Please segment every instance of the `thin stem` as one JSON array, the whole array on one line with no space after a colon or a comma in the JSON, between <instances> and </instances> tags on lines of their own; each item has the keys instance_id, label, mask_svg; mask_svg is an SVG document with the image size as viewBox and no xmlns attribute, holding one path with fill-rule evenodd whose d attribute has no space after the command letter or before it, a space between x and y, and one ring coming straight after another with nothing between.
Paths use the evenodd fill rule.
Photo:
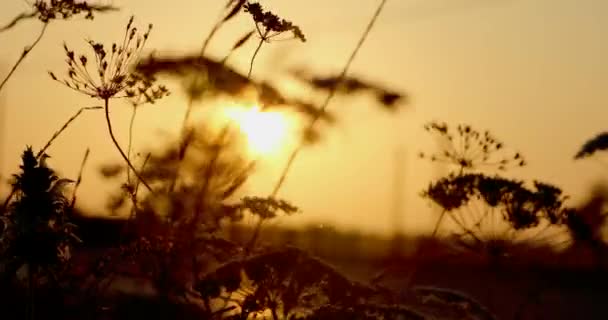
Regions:
<instances>
[{"instance_id":1,"label":"thin stem","mask_svg":"<svg viewBox=\"0 0 608 320\"><path fill-rule=\"evenodd\" d=\"M277 312L276 307L272 307L271 309L271 313L273 320L278 320L280 319Z\"/></svg>"},{"instance_id":2,"label":"thin stem","mask_svg":"<svg viewBox=\"0 0 608 320\"><path fill-rule=\"evenodd\" d=\"M139 189L140 183L141 185L141 180L137 180L133 189L129 194L131 200L133 205L130 212L128 217L122 229L119 243L122 243L122 241L126 235L131 223L135 217L136 213L138 209L137 204L137 200ZM151 156L151 153L148 153L143 162L140 171L143 172Z\"/></svg>"},{"instance_id":3,"label":"thin stem","mask_svg":"<svg viewBox=\"0 0 608 320\"><path fill-rule=\"evenodd\" d=\"M213 153L206 169L205 170L203 178L203 184L201 187L197 202L196 201L194 216L192 220L192 227L194 228L197 224L206 204L205 201L207 197L208 190L211 183L212 176L222 148L222 143L225 138L229 128L227 124L222 130L216 139L213 148Z\"/></svg>"},{"instance_id":4,"label":"thin stem","mask_svg":"<svg viewBox=\"0 0 608 320\"><path fill-rule=\"evenodd\" d=\"M125 153L120 146L113 132L111 121L109 115L109 99L104 99L104 105L105 115L109 134L115 146L127 164L134 174L149 191L153 193L154 192L147 182L145 181L137 171Z\"/></svg>"},{"instance_id":5,"label":"thin stem","mask_svg":"<svg viewBox=\"0 0 608 320\"><path fill-rule=\"evenodd\" d=\"M223 24L224 22L225 21L221 20L214 25L211 31L205 40L203 44L201 49L200 56L201 58L204 57L204 54L211 40Z\"/></svg>"},{"instance_id":6,"label":"thin stem","mask_svg":"<svg viewBox=\"0 0 608 320\"><path fill-rule=\"evenodd\" d=\"M332 86L318 113L312 118L306 131L306 132L311 131L321 115L325 114L327 108L334 97L338 87L345 77L351 66L351 65L376 22L385 5L388 0L381 0L381 1L355 48L348 59L339 76L336 85ZM282 173L273 190L272 196L276 196L283 184L294 162L304 145L303 140L293 151Z\"/></svg>"},{"instance_id":7,"label":"thin stem","mask_svg":"<svg viewBox=\"0 0 608 320\"><path fill-rule=\"evenodd\" d=\"M254 52L250 61L249 72L248 70L247 78L250 79L252 72L253 67L255 59L261 48L264 42L265 37L262 37L255 51Z\"/></svg>"},{"instance_id":8,"label":"thin stem","mask_svg":"<svg viewBox=\"0 0 608 320\"><path fill-rule=\"evenodd\" d=\"M76 113L65 122L59 130L54 133L41 150L37 153L36 158L40 158L52 144L69 126L69 125L77 119L84 111L93 110L100 110L103 108L99 106L95 106L93 107L83 107L79 109Z\"/></svg>"},{"instance_id":9,"label":"thin stem","mask_svg":"<svg viewBox=\"0 0 608 320\"><path fill-rule=\"evenodd\" d=\"M132 143L133 137L134 123L137 112L137 106L133 106L133 110L131 116L129 124L128 143L127 152L127 156L129 160L131 159ZM127 170L127 184L130 185L131 183L130 174L130 170Z\"/></svg>"},{"instance_id":10,"label":"thin stem","mask_svg":"<svg viewBox=\"0 0 608 320\"><path fill-rule=\"evenodd\" d=\"M440 215L440 216L435 225L433 231L431 235L431 237L435 237L439 228L440 225L447 211L445 210L443 210Z\"/></svg>"},{"instance_id":11,"label":"thin stem","mask_svg":"<svg viewBox=\"0 0 608 320\"><path fill-rule=\"evenodd\" d=\"M0 91L1 91L10 78L14 73L22 62L23 62L25 58L41 40L47 28L48 24L49 23L44 23L42 28L38 36L32 44L28 47L24 48L24 50L22 54L10 71L0 84Z\"/></svg>"},{"instance_id":12,"label":"thin stem","mask_svg":"<svg viewBox=\"0 0 608 320\"><path fill-rule=\"evenodd\" d=\"M185 157L186 151L191 141L187 135L187 124L193 109L194 102L194 98L190 97L186 111L184 117L182 121L182 127L180 135L180 143L178 151L178 161L175 174L174 175L168 190L171 192L175 191L175 189L177 182L182 163Z\"/></svg>"},{"instance_id":13,"label":"thin stem","mask_svg":"<svg viewBox=\"0 0 608 320\"><path fill-rule=\"evenodd\" d=\"M176 186L179 172L183 161L185 156L186 150L189 146L190 140L186 140L187 128L187 124L191 114L193 108L194 102L194 98L190 97L189 101L184 118L182 122L182 127L180 137L183 143L179 146L179 155L178 162L175 174L169 188L170 192L174 191ZM202 59L204 56L207 47L210 41L221 27L224 24L225 20L223 19L217 22L213 27L210 33L205 40L202 46L199 57ZM222 62L222 64L225 63L225 58Z\"/></svg>"},{"instance_id":14,"label":"thin stem","mask_svg":"<svg viewBox=\"0 0 608 320\"><path fill-rule=\"evenodd\" d=\"M77 197L77 192L82 181L83 172L90 153L90 149L88 148L87 148L80 167L78 175L73 192L73 193L70 205L70 209L73 209L75 205Z\"/></svg>"},{"instance_id":15,"label":"thin stem","mask_svg":"<svg viewBox=\"0 0 608 320\"><path fill-rule=\"evenodd\" d=\"M376 22L385 5L388 0L381 0L381 1L354 49L339 75L336 85L332 86L328 95L321 106L319 111L311 120L305 132L311 131L321 115L325 114L326 110L333 98L341 81L344 79L351 65ZM276 197L276 196L283 185L290 170L299 153L304 146L304 141L301 141L291 154L279 178L272 191L271 197ZM255 244L259 236L260 230L263 221L261 218L255 227L253 236L246 251L246 255ZM261 43L258 48L261 46Z\"/></svg>"}]
</instances>

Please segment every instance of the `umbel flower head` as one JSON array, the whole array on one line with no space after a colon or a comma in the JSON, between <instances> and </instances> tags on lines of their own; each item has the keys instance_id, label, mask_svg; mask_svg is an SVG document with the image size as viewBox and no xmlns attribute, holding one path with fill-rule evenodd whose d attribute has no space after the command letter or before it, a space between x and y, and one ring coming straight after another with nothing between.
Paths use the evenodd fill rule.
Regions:
<instances>
[{"instance_id":1,"label":"umbel flower head","mask_svg":"<svg viewBox=\"0 0 608 320\"><path fill-rule=\"evenodd\" d=\"M268 41L277 36L288 32L292 33L293 38L298 39L304 43L306 39L300 28L289 21L281 18L269 11L264 11L261 5L257 2L251 3L248 2L243 5L244 10L251 15L255 23L257 32L263 40Z\"/></svg>"},{"instance_id":2,"label":"umbel flower head","mask_svg":"<svg viewBox=\"0 0 608 320\"><path fill-rule=\"evenodd\" d=\"M444 149L441 153L427 155L423 153L418 154L422 158L427 158L434 162L440 162L457 165L461 170L469 170L493 167L501 171L506 170L510 166L524 166L526 163L520 153L515 153L511 155L505 155L504 145L487 131L481 132L474 129L469 125L459 124L456 128L456 132L445 123L432 122L424 126L426 131L439 136L444 144Z\"/></svg>"},{"instance_id":3,"label":"umbel flower head","mask_svg":"<svg viewBox=\"0 0 608 320\"><path fill-rule=\"evenodd\" d=\"M76 91L83 93L91 97L105 100L113 98L131 98L133 105L148 102L152 103L169 93L165 86L154 86L154 78L137 73L133 68L137 63L152 28L151 23L144 34L138 34L137 28L133 27L133 16L128 22L121 44L113 43L111 47L107 48L102 44L91 40L86 41L93 50L95 58L91 59L85 55L78 55L64 44L64 48L67 59L68 70L66 79L61 80L52 72L48 72L53 79ZM92 64L95 71L89 70Z\"/></svg>"}]
</instances>

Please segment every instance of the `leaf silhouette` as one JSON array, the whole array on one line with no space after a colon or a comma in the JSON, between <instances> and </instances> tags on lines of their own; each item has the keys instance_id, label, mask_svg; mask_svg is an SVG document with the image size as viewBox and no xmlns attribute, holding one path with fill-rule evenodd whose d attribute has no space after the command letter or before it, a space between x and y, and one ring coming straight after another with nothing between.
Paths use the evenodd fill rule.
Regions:
<instances>
[{"instance_id":1,"label":"leaf silhouette","mask_svg":"<svg viewBox=\"0 0 608 320\"><path fill-rule=\"evenodd\" d=\"M240 38L233 46L231 50L233 51L239 48L245 44L251 37L254 33L255 31L251 30L253 31L250 31Z\"/></svg>"},{"instance_id":2,"label":"leaf silhouette","mask_svg":"<svg viewBox=\"0 0 608 320\"><path fill-rule=\"evenodd\" d=\"M342 78L336 75L322 76L313 74L301 68L290 71L290 74L297 79L305 83L316 90L321 90L325 91L336 90L341 93L347 95L351 95L359 93L367 93L372 95L379 104L389 110L396 110L400 104L406 101L407 97L406 95L384 87L361 78L351 76Z\"/></svg>"},{"instance_id":3,"label":"leaf silhouette","mask_svg":"<svg viewBox=\"0 0 608 320\"><path fill-rule=\"evenodd\" d=\"M151 56L140 61L136 70L147 77L166 75L181 79L187 79L193 76L199 76L208 80L195 84L203 87L210 97L224 95L232 97L238 97L244 94L248 88L257 88L260 102L266 109L284 107L292 108L303 115L312 118L318 117L329 123L335 122L335 117L330 113L312 104L286 96L278 89L270 83L263 81L259 82L249 79L244 75L225 64L207 57L201 57L197 54L179 56ZM189 81L187 90L193 92L200 92L192 87L193 83ZM213 89L208 90L209 86Z\"/></svg>"},{"instance_id":4,"label":"leaf silhouette","mask_svg":"<svg viewBox=\"0 0 608 320\"><path fill-rule=\"evenodd\" d=\"M223 20L223 22L225 22L235 17L240 11L243 7L247 0L237 0L239 1L235 3L231 10L225 17ZM228 5L229 5L236 1L230 1Z\"/></svg>"},{"instance_id":5,"label":"leaf silhouette","mask_svg":"<svg viewBox=\"0 0 608 320\"><path fill-rule=\"evenodd\" d=\"M598 151L602 151L608 149L608 132L602 132L586 142L575 156L575 159L580 159L585 158L591 156Z\"/></svg>"}]
</instances>

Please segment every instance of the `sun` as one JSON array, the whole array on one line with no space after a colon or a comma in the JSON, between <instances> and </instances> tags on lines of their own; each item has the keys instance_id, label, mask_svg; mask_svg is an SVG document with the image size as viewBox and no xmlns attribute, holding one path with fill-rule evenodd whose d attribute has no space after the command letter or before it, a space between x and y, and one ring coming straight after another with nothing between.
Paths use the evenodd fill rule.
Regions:
<instances>
[{"instance_id":1,"label":"sun","mask_svg":"<svg viewBox=\"0 0 608 320\"><path fill-rule=\"evenodd\" d=\"M251 153L258 155L269 155L276 154L284 148L288 139L291 125L290 121L284 114L273 111L262 111L258 105L248 107L244 106L237 106L226 109L226 116L237 124L240 130L246 138Z\"/></svg>"}]
</instances>

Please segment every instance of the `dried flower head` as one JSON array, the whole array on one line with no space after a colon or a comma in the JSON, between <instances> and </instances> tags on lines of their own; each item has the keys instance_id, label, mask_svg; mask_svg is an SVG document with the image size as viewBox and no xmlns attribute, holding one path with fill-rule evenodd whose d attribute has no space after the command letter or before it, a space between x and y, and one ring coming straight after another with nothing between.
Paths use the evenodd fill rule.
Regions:
<instances>
[{"instance_id":1,"label":"dried flower head","mask_svg":"<svg viewBox=\"0 0 608 320\"><path fill-rule=\"evenodd\" d=\"M423 196L431 200L444 210L445 215L452 223L448 229L456 248L473 251L493 260L514 257L522 253L529 254L531 249L551 247L557 249L563 245L566 234L563 225L572 211L565 203L568 198L559 188L535 180L532 187L526 187L522 181L507 179L496 176L492 177L480 174L452 174L433 183L423 192ZM438 229L440 220L436 225Z\"/></svg>"},{"instance_id":2,"label":"dried flower head","mask_svg":"<svg viewBox=\"0 0 608 320\"><path fill-rule=\"evenodd\" d=\"M267 41L287 32L292 32L292 38L305 42L306 39L300 28L289 21L281 18L269 11L265 11L259 3L255 2L253 3L247 3L243 5L244 10L249 13L252 17L256 26L257 31L259 35L263 40Z\"/></svg>"},{"instance_id":3,"label":"dried flower head","mask_svg":"<svg viewBox=\"0 0 608 320\"><path fill-rule=\"evenodd\" d=\"M38 19L45 23L51 20L60 18L63 19L67 19L80 14L85 14L85 19L94 19L93 12L98 11L102 12L116 9L114 7L105 5L91 5L85 1L65 0L36 0L32 5L37 13Z\"/></svg>"},{"instance_id":4,"label":"dried flower head","mask_svg":"<svg viewBox=\"0 0 608 320\"><path fill-rule=\"evenodd\" d=\"M432 184L423 192L423 196L430 199L448 212L457 210L466 205L473 200L481 200L490 208L498 208L501 212L502 217L515 229L531 228L538 225L543 218L554 224L559 223L565 211L564 203L569 198L563 194L562 190L552 185L535 181L533 189L527 188L522 181L512 180L499 177L490 177L479 174L472 174L456 175L452 174Z\"/></svg>"},{"instance_id":5,"label":"dried flower head","mask_svg":"<svg viewBox=\"0 0 608 320\"><path fill-rule=\"evenodd\" d=\"M457 165L461 171L477 169L484 167L494 167L500 170L505 170L510 166L523 166L527 164L519 152L512 155L504 155L503 151L503 144L495 138L487 131L482 133L474 129L469 125L465 125L459 124L454 132L450 129L446 123L431 122L424 127L426 131L439 136L445 144L445 149L440 153L428 155L420 152L420 158L427 158L432 161L448 163Z\"/></svg>"},{"instance_id":6,"label":"dried flower head","mask_svg":"<svg viewBox=\"0 0 608 320\"><path fill-rule=\"evenodd\" d=\"M87 41L94 53L94 59L90 59L85 55L77 55L64 44L64 49L67 57L66 61L68 65L68 78L60 81L53 72L48 72L53 79L76 91L104 100L114 98L130 98L133 104L140 104L146 102L152 103L169 93L165 86L154 86L154 78L137 73L132 67L136 65L147 40L152 27L151 23L143 35L138 35L137 28L133 27L133 17L130 18L121 44L114 43L109 49L102 44L91 40ZM89 71L89 65L94 64L95 71Z\"/></svg>"},{"instance_id":7,"label":"dried flower head","mask_svg":"<svg viewBox=\"0 0 608 320\"><path fill-rule=\"evenodd\" d=\"M242 199L241 208L245 210L248 210L251 214L256 215L263 219L268 219L276 217L278 215L277 212L281 211L287 215L290 215L298 212L298 208L292 205L286 201L280 199L276 199L272 197L263 198L259 197L246 197Z\"/></svg>"},{"instance_id":8,"label":"dried flower head","mask_svg":"<svg viewBox=\"0 0 608 320\"><path fill-rule=\"evenodd\" d=\"M30 4L30 10L23 12L16 16L8 23L0 27L0 32L2 32L10 29L17 25L21 21L29 19L37 19L46 24L53 20L62 19L66 20L81 14L85 14L85 19L93 20L94 16L94 13L113 11L117 10L117 8L110 5L90 4L86 1L64 0L37 0Z\"/></svg>"}]
</instances>

